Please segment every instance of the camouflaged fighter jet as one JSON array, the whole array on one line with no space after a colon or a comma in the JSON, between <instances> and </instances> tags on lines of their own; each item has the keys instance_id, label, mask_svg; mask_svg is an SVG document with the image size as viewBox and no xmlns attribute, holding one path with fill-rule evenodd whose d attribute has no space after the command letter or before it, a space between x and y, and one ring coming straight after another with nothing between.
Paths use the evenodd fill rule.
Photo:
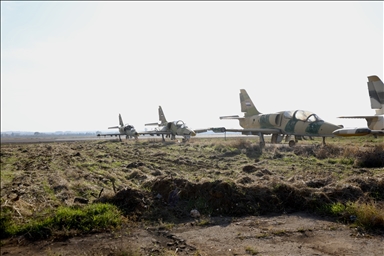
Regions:
<instances>
[{"instance_id":1,"label":"camouflaged fighter jet","mask_svg":"<svg viewBox=\"0 0 384 256\"><path fill-rule=\"evenodd\" d=\"M119 129L119 133L103 134L97 134L97 136L115 136L117 137L118 135L120 142L121 140L121 136L124 135L125 135L127 140L129 138L133 138L137 139L139 134L138 134L133 126L129 124L124 124L120 113L119 116L119 122L120 126L108 127L108 129Z\"/></svg>"},{"instance_id":2,"label":"camouflaged fighter jet","mask_svg":"<svg viewBox=\"0 0 384 256\"><path fill-rule=\"evenodd\" d=\"M138 133L142 135L148 134L153 136L154 135L160 136L161 135L164 142L164 135L171 138L171 140L175 140L176 136L183 136L183 140L184 142L189 140L191 136L196 136L196 133L206 132L207 130L208 129L194 130L188 128L182 120L175 121L169 122L166 119L163 111L161 107L160 105L158 109L159 119L160 123L151 123L145 124L145 126L156 125L162 128L158 129L157 129L153 131L142 132Z\"/></svg>"},{"instance_id":3,"label":"camouflaged fighter jet","mask_svg":"<svg viewBox=\"0 0 384 256\"><path fill-rule=\"evenodd\" d=\"M240 125L243 129L212 128L213 132L240 132L244 135L258 135L260 139L260 147L265 145L263 134L272 134L271 143L280 143L285 135L285 141L289 141L289 146L294 146L299 139L305 138L305 136L311 137L315 136L319 137L323 137L323 143L325 143L325 137L335 137L332 133L335 130L341 127L324 121L314 113L302 110L284 111L268 114L261 114L256 108L245 90L241 88L240 93L241 112L245 112L244 117L234 116L223 116L219 119L235 119L239 120ZM295 136L295 140L290 140L291 136Z\"/></svg>"},{"instance_id":4,"label":"camouflaged fighter jet","mask_svg":"<svg viewBox=\"0 0 384 256\"><path fill-rule=\"evenodd\" d=\"M347 137L348 136L362 136L371 134L376 137L379 136L384 136L384 85L380 78L376 76L369 76L367 81L369 95L371 104L371 109L376 109L376 114L368 116L342 116L338 118L365 118L367 122L368 127L358 128L345 128L336 130L333 132L335 135Z\"/></svg>"}]
</instances>

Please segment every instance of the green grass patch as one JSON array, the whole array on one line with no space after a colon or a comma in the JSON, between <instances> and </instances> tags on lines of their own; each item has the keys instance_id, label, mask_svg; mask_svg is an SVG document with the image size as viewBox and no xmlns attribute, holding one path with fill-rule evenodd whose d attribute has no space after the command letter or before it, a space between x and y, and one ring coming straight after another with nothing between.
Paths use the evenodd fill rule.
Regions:
<instances>
[{"instance_id":1,"label":"green grass patch","mask_svg":"<svg viewBox=\"0 0 384 256\"><path fill-rule=\"evenodd\" d=\"M340 160L339 158L339 163L345 165L353 165L355 160L354 158L341 158Z\"/></svg>"},{"instance_id":2,"label":"green grass patch","mask_svg":"<svg viewBox=\"0 0 384 256\"><path fill-rule=\"evenodd\" d=\"M38 217L25 224L17 224L12 222L10 216L7 212L2 213L0 225L2 236L2 238L14 235L23 235L31 239L43 239L48 237L59 231L73 231L82 233L86 233L92 231L99 231L114 228L118 226L122 223L121 213L116 206L109 204L99 204L92 204L82 207L77 206L67 207L61 207L45 216Z\"/></svg>"},{"instance_id":3,"label":"green grass patch","mask_svg":"<svg viewBox=\"0 0 384 256\"><path fill-rule=\"evenodd\" d=\"M17 173L21 171L17 171L16 163L19 161L19 158L15 156L10 156L7 154L2 153L1 160L1 166L0 164L1 173L0 171L1 179L2 183L8 183L12 181L16 174Z\"/></svg>"}]
</instances>

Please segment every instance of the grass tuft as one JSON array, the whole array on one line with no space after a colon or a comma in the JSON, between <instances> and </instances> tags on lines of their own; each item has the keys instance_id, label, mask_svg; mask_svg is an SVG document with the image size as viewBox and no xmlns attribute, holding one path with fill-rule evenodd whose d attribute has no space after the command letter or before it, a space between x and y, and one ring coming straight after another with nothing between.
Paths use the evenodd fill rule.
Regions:
<instances>
[{"instance_id":1,"label":"grass tuft","mask_svg":"<svg viewBox=\"0 0 384 256\"><path fill-rule=\"evenodd\" d=\"M361 152L358 154L356 160L354 164L359 167L374 168L378 167L376 168L384 167L384 144L381 144L369 149L369 150Z\"/></svg>"},{"instance_id":2,"label":"grass tuft","mask_svg":"<svg viewBox=\"0 0 384 256\"><path fill-rule=\"evenodd\" d=\"M246 252L251 255L256 255L260 253L258 252L257 249L252 248L254 247L249 246L248 245L245 249Z\"/></svg>"},{"instance_id":3,"label":"grass tuft","mask_svg":"<svg viewBox=\"0 0 384 256\"><path fill-rule=\"evenodd\" d=\"M121 214L117 207L109 204L103 204L99 203L97 204L93 204L82 207L77 206L69 207L59 207L56 211L51 213L48 217L46 216L34 219L25 224L16 224L12 223L6 218L1 220L2 236L7 237L14 235L24 235L28 238L37 240L49 237L58 231L78 231L83 232L98 231L116 227L122 223Z\"/></svg>"},{"instance_id":4,"label":"grass tuft","mask_svg":"<svg viewBox=\"0 0 384 256\"><path fill-rule=\"evenodd\" d=\"M358 226L362 227L368 230L384 230L384 205L372 201L364 203L360 202L349 202L345 204L336 203L326 206L326 211L330 214L334 216L339 216L342 221L349 223L353 223Z\"/></svg>"}]
</instances>

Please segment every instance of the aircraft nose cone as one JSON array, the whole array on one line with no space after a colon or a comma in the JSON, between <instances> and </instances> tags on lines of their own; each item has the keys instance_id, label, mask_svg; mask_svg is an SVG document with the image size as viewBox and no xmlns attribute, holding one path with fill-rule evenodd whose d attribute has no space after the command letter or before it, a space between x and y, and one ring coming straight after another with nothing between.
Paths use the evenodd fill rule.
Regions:
<instances>
[{"instance_id":1,"label":"aircraft nose cone","mask_svg":"<svg viewBox=\"0 0 384 256\"><path fill-rule=\"evenodd\" d=\"M335 134L333 132L341 128L340 126L330 123L326 122L320 127L319 133L320 135L329 136L334 136Z\"/></svg>"}]
</instances>

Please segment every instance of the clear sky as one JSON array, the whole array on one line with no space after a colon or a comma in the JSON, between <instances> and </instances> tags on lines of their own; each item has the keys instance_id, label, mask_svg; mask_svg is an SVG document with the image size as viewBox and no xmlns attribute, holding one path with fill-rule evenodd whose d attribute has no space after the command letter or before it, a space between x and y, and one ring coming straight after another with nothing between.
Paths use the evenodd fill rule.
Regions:
<instances>
[{"instance_id":1,"label":"clear sky","mask_svg":"<svg viewBox=\"0 0 384 256\"><path fill-rule=\"evenodd\" d=\"M236 120L219 120L219 116L240 114L239 90L245 88L260 112L267 113L285 110L303 109L314 112L327 121L349 127L366 126L365 120L337 119L342 115L373 115L375 111L370 108L367 87L367 76L378 75L383 81L383 2L216 2L87 2L41 2L1 1L1 131L37 131L42 132L65 131L105 130L110 126L118 125L118 113L122 115L124 122L133 124L138 131L145 129L144 124L158 121L157 108L161 105L169 121L181 119L190 127L195 129L215 126L240 127Z\"/></svg>"}]
</instances>

